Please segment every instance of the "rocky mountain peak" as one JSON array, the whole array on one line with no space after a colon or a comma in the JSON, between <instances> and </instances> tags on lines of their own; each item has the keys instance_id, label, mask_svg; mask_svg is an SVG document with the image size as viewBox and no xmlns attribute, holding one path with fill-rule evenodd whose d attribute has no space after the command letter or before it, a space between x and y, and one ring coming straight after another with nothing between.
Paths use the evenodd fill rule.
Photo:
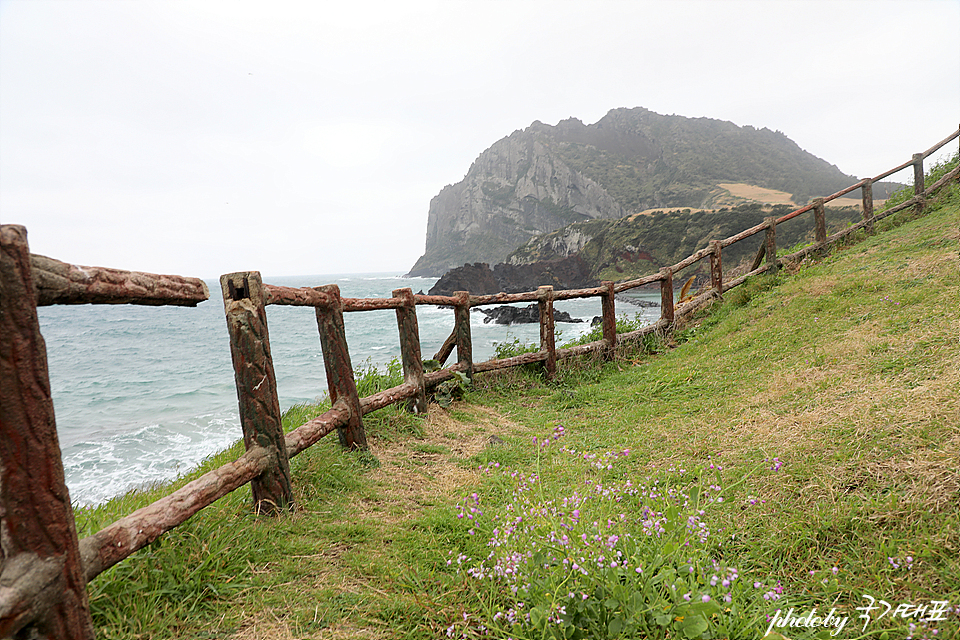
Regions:
<instances>
[{"instance_id":1,"label":"rocky mountain peak","mask_svg":"<svg viewBox=\"0 0 960 640\"><path fill-rule=\"evenodd\" d=\"M436 276L465 263L500 263L521 244L575 222L619 218L653 208L670 207L708 208L723 191L720 183L744 183L791 193L797 202L841 188L856 180L806 152L781 133L711 119L661 115L641 107L612 109L596 123L587 125L572 116L552 126L539 121L494 143L478 156L461 182L446 187L430 201L425 252L409 275ZM565 238L578 245L579 239Z\"/></svg>"}]
</instances>

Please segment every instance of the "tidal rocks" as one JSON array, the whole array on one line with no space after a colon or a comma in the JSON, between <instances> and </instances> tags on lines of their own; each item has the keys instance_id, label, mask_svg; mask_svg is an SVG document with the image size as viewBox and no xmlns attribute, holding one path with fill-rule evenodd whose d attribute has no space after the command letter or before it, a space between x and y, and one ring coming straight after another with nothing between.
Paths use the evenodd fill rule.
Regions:
<instances>
[{"instance_id":1,"label":"tidal rocks","mask_svg":"<svg viewBox=\"0 0 960 640\"><path fill-rule=\"evenodd\" d=\"M536 302L525 307L518 307L505 305L488 309L480 308L476 310L486 315L484 323L492 322L503 325L539 323L539 307ZM567 312L554 309L554 322L577 323L585 322L581 319L574 318Z\"/></svg>"},{"instance_id":2,"label":"tidal rocks","mask_svg":"<svg viewBox=\"0 0 960 640\"><path fill-rule=\"evenodd\" d=\"M618 302L622 302L645 308L660 307L660 302L656 301L640 299L621 294L615 294L615 298Z\"/></svg>"},{"instance_id":3,"label":"tidal rocks","mask_svg":"<svg viewBox=\"0 0 960 640\"><path fill-rule=\"evenodd\" d=\"M487 263L467 264L447 272L428 292L432 295L451 295L456 291L467 291L475 295L495 294L500 292L513 293L535 291L539 286L552 285L556 290L581 288L597 286L600 282L590 275L590 266L579 256L571 256L560 260L545 261L524 265L496 264L492 270Z\"/></svg>"}]
</instances>

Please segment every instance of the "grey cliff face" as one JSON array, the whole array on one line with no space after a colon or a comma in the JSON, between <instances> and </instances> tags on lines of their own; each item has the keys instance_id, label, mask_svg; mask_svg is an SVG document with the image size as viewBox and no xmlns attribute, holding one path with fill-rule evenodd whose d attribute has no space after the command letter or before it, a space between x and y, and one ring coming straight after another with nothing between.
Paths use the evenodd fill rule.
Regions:
<instances>
[{"instance_id":1,"label":"grey cliff face","mask_svg":"<svg viewBox=\"0 0 960 640\"><path fill-rule=\"evenodd\" d=\"M555 259L568 257L579 253L594 236L582 229L580 225L574 224L532 239L509 255L506 260L506 264L519 265L531 264L543 259Z\"/></svg>"},{"instance_id":2,"label":"grey cliff face","mask_svg":"<svg viewBox=\"0 0 960 640\"><path fill-rule=\"evenodd\" d=\"M430 203L425 254L416 264L410 275L437 275L466 262L485 262L493 264L503 261L516 247L535 237L580 220L600 218L619 218L626 214L622 207L597 183L570 168L552 150L550 140L529 130L517 132L497 142L479 156L461 182L444 188Z\"/></svg>"},{"instance_id":3,"label":"grey cliff face","mask_svg":"<svg viewBox=\"0 0 960 640\"><path fill-rule=\"evenodd\" d=\"M661 115L640 107L613 110L591 126L571 118L552 126L537 122L493 144L475 160L462 182L445 187L430 203L425 251L409 275L438 276L465 263L500 263L522 246L510 260L513 265L573 255L585 246L594 228L575 230L549 238L550 246L527 244L534 238L572 224L619 218L648 209L667 207L707 209L740 204L721 184L743 183L787 192L800 204L815 194L830 193L857 180L801 149L782 133L711 119Z\"/></svg>"}]
</instances>

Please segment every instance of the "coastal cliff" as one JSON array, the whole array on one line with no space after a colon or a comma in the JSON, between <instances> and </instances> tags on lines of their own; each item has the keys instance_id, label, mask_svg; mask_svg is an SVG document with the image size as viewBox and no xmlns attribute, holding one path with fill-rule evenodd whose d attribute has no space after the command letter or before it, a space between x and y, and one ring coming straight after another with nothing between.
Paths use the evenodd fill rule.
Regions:
<instances>
[{"instance_id":1,"label":"coastal cliff","mask_svg":"<svg viewBox=\"0 0 960 640\"><path fill-rule=\"evenodd\" d=\"M684 208L711 209L734 206L746 200L731 193L731 185L746 185L778 192L795 204L844 187L857 180L800 148L782 133L711 119L661 115L642 108L613 110L590 126L572 117L553 126L537 122L500 140L479 155L461 182L447 186L430 202L425 250L408 275L437 276L466 263L502 263L517 248L540 236L565 227L569 230L563 240L567 247L588 242L571 224L617 219L654 208Z\"/></svg>"},{"instance_id":2,"label":"coastal cliff","mask_svg":"<svg viewBox=\"0 0 960 640\"><path fill-rule=\"evenodd\" d=\"M552 148L549 140L527 130L517 132L499 141L480 155L461 182L446 187L430 202L425 253L411 270L410 275L437 276L458 265L475 262L499 263L518 246L537 236L580 220L622 217L626 212L598 183L569 167Z\"/></svg>"}]
</instances>

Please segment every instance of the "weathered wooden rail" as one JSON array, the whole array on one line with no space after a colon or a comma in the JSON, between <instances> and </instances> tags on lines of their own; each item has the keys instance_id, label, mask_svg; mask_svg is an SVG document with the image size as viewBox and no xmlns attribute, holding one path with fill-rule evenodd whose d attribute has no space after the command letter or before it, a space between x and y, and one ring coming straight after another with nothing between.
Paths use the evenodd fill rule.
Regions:
<instances>
[{"instance_id":1,"label":"weathered wooden rail","mask_svg":"<svg viewBox=\"0 0 960 640\"><path fill-rule=\"evenodd\" d=\"M345 448L366 448L363 415L403 401L411 412L427 413L427 390L461 372L466 375L540 362L547 378L555 376L559 360L594 352L612 359L616 345L671 328L677 317L686 315L756 274L776 271L781 263L823 250L861 228L871 232L876 221L910 207L922 212L927 198L960 175L958 168L925 189L923 160L960 136L960 130L895 168L813 202L779 218L775 217L733 236L717 241L655 274L623 282L603 282L599 287L557 291L547 285L532 292L475 296L461 290L452 296L414 295L409 288L395 290L389 299L342 298L336 285L294 289L264 284L258 272L231 273L220 277L246 452L237 459L200 477L167 496L116 521L93 535L78 539L64 476L47 371L46 353L35 308L53 304L126 304L195 306L209 297L206 285L198 279L71 265L29 253L25 228L11 224L0 227L0 398L0 562L0 637L93 638L85 584L228 493L250 482L256 512L277 513L292 505L289 460L335 430ZM331 405L330 410L283 435L265 307L272 304L313 307L316 315ZM394 309L400 338L404 383L368 397L359 398L344 330L343 313ZM540 312L540 349L514 357L473 363L470 312L474 306L536 301ZM599 296L602 307L602 339L587 345L556 348L553 309L555 301ZM437 371L424 372L415 306L428 304L454 308L454 329L434 358L442 365L456 348L458 362ZM614 294L657 283L661 292L661 318L654 324L633 332L616 334ZM874 214L872 184L912 165L914 172L914 197L896 206ZM815 243L790 255L777 257L776 226L813 210ZM863 220L837 233L826 236L825 204L860 188ZM725 282L722 249L762 232L765 238L748 273ZM705 259L710 259L710 289L675 308L673 276Z\"/></svg>"}]
</instances>

